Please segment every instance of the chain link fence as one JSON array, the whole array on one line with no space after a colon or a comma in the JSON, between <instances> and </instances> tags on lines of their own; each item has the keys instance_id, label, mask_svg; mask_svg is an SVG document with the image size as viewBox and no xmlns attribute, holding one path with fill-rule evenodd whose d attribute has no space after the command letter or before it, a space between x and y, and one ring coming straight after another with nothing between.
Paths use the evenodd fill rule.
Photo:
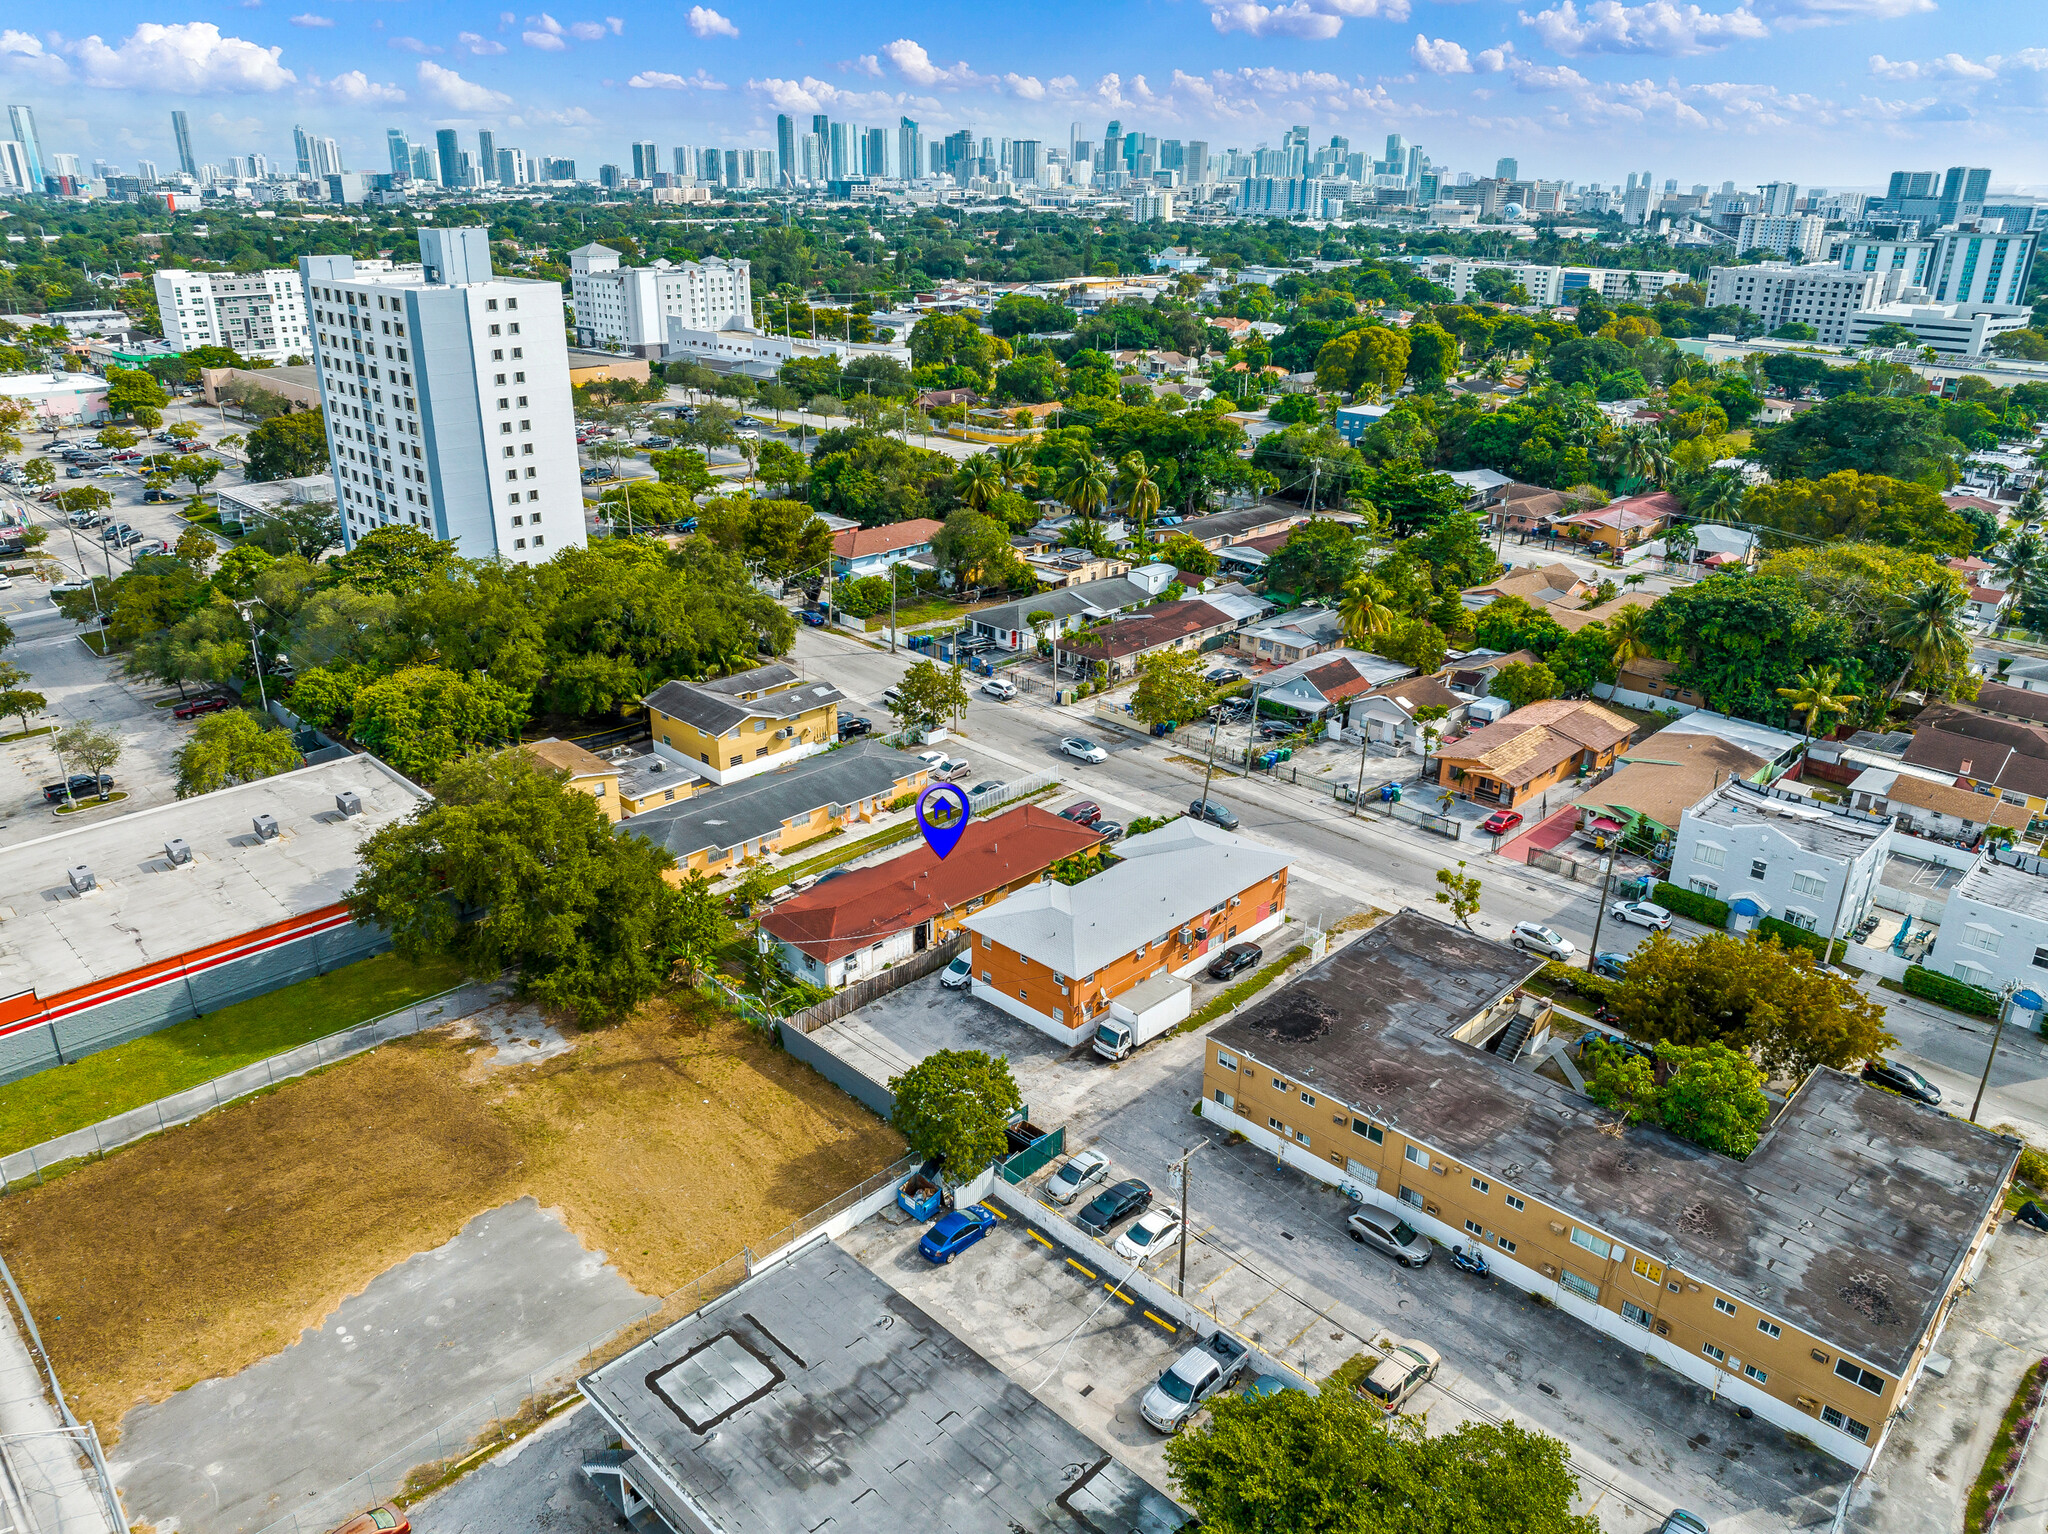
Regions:
<instances>
[{"instance_id":1,"label":"chain link fence","mask_svg":"<svg viewBox=\"0 0 2048 1534\"><path fill-rule=\"evenodd\" d=\"M31 1178L39 1184L47 1170L58 1163L103 1153L198 1117L234 1099L408 1035L465 1017L510 994L508 985L495 983L463 985L382 1017L328 1034L186 1090L0 1158L0 1194Z\"/></svg>"}]
</instances>

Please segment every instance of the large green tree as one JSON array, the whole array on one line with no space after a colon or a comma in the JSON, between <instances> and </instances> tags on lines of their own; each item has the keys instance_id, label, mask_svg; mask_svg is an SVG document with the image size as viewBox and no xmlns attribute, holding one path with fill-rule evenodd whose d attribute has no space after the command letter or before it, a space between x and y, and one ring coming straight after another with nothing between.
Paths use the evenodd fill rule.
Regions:
<instances>
[{"instance_id":1,"label":"large green tree","mask_svg":"<svg viewBox=\"0 0 2048 1534\"><path fill-rule=\"evenodd\" d=\"M1268 589L1290 593L1298 597L1333 597L1342 592L1361 567L1364 549L1351 526L1341 522L1319 519L1297 525L1267 563L1264 572Z\"/></svg>"},{"instance_id":2,"label":"large green tree","mask_svg":"<svg viewBox=\"0 0 2048 1534\"><path fill-rule=\"evenodd\" d=\"M1023 1103L1005 1058L977 1050L946 1050L935 1052L888 1084L894 1099L890 1123L904 1135L914 1153L940 1162L947 1177L955 1182L969 1180L1006 1151L1006 1125Z\"/></svg>"},{"instance_id":3,"label":"large green tree","mask_svg":"<svg viewBox=\"0 0 2048 1534\"><path fill-rule=\"evenodd\" d=\"M1746 521L1824 543L1843 540L1882 544L1912 552L1946 557L1970 554L1977 534L1969 522L1946 504L1935 487L1883 474L1840 470L1821 477L1792 479L1754 487L1741 498L1741 517Z\"/></svg>"},{"instance_id":4,"label":"large green tree","mask_svg":"<svg viewBox=\"0 0 2048 1534\"><path fill-rule=\"evenodd\" d=\"M177 796L188 797L277 774L295 767L301 758L290 732L280 727L270 726L246 709L235 709L201 718L178 754Z\"/></svg>"},{"instance_id":5,"label":"large green tree","mask_svg":"<svg viewBox=\"0 0 2048 1534\"><path fill-rule=\"evenodd\" d=\"M384 927L405 957L452 956L479 980L513 970L523 993L589 1023L617 1018L654 994L664 978L666 954L679 938L677 892L663 879L674 860L642 837L616 834L593 799L544 770L524 751L513 749L461 761L435 780L435 798L406 821L377 830L361 845L361 871L347 901L357 922Z\"/></svg>"},{"instance_id":6,"label":"large green tree","mask_svg":"<svg viewBox=\"0 0 2048 1534\"><path fill-rule=\"evenodd\" d=\"M1849 650L1851 635L1844 620L1816 612L1789 576L1718 574L1668 593L1647 611L1641 625L1642 639L1654 653L1680 658L1676 682L1701 690L1714 710L1763 721L1782 717L1775 689L1789 685L1811 663L1832 661Z\"/></svg>"},{"instance_id":7,"label":"large green tree","mask_svg":"<svg viewBox=\"0 0 2048 1534\"><path fill-rule=\"evenodd\" d=\"M1782 425L1758 429L1752 455L1778 479L1819 479L1844 470L1891 477L1940 490L1956 482L1966 445L1946 433L1941 417L1913 400L1847 394L1807 409Z\"/></svg>"},{"instance_id":8,"label":"large green tree","mask_svg":"<svg viewBox=\"0 0 2048 1534\"><path fill-rule=\"evenodd\" d=\"M329 460L322 409L277 414L248 434L246 478L251 481L266 481L318 474L328 468Z\"/></svg>"}]
</instances>

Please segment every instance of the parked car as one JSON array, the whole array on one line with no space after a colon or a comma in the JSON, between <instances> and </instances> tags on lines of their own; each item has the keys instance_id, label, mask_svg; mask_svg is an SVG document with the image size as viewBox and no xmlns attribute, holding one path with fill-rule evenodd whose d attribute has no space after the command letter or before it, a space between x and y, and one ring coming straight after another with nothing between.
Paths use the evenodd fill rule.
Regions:
<instances>
[{"instance_id":1,"label":"parked car","mask_svg":"<svg viewBox=\"0 0 2048 1534\"><path fill-rule=\"evenodd\" d=\"M928 751L920 754L918 759L925 763L933 778L948 781L956 780L968 772L971 765L965 758L954 758L941 751Z\"/></svg>"},{"instance_id":2,"label":"parked car","mask_svg":"<svg viewBox=\"0 0 2048 1534\"><path fill-rule=\"evenodd\" d=\"M1139 1179L1129 1179L1113 1186L1098 1195L1075 1219L1078 1227L1091 1236L1102 1237L1116 1224L1125 1218L1144 1212L1150 1205L1153 1195L1149 1185Z\"/></svg>"},{"instance_id":3,"label":"parked car","mask_svg":"<svg viewBox=\"0 0 2048 1534\"><path fill-rule=\"evenodd\" d=\"M963 954L955 958L941 973L940 982L943 987L950 989L959 989L967 987L972 980L972 963L969 957Z\"/></svg>"},{"instance_id":4,"label":"parked car","mask_svg":"<svg viewBox=\"0 0 2048 1534\"><path fill-rule=\"evenodd\" d=\"M232 701L223 695L190 699L179 703L172 710L174 718L181 721L190 720L209 714L226 710L232 707Z\"/></svg>"},{"instance_id":5,"label":"parked car","mask_svg":"<svg viewBox=\"0 0 2048 1534\"><path fill-rule=\"evenodd\" d=\"M1627 956L1617 952L1603 952L1596 955L1593 961L1593 972L1611 979L1624 980L1627 963Z\"/></svg>"},{"instance_id":6,"label":"parked car","mask_svg":"<svg viewBox=\"0 0 2048 1534\"><path fill-rule=\"evenodd\" d=\"M1101 746L1085 738L1077 737L1066 737L1060 743L1060 750L1065 754L1078 760L1092 764L1098 764L1106 761L1107 753Z\"/></svg>"},{"instance_id":7,"label":"parked car","mask_svg":"<svg viewBox=\"0 0 2048 1534\"><path fill-rule=\"evenodd\" d=\"M1605 1030L1588 1030L1579 1040L1578 1049L1582 1059L1588 1044L1598 1044L1619 1050L1626 1057L1639 1058L1653 1065L1656 1059L1655 1051L1652 1046L1642 1044L1621 1034Z\"/></svg>"},{"instance_id":8,"label":"parked car","mask_svg":"<svg viewBox=\"0 0 2048 1534\"><path fill-rule=\"evenodd\" d=\"M1127 828L1120 822L1105 820L1099 820L1092 823L1089 828L1095 831L1103 840L1105 844L1117 842L1125 836Z\"/></svg>"},{"instance_id":9,"label":"parked car","mask_svg":"<svg viewBox=\"0 0 2048 1534\"><path fill-rule=\"evenodd\" d=\"M980 690L984 695L1001 700L1009 700L1017 695L1018 690L1014 684L1001 678L991 678L982 684Z\"/></svg>"},{"instance_id":10,"label":"parked car","mask_svg":"<svg viewBox=\"0 0 2048 1534\"><path fill-rule=\"evenodd\" d=\"M1106 1177L1109 1164L1108 1159L1100 1153L1092 1150L1084 1150L1069 1159L1047 1183L1044 1189L1045 1196L1054 1202L1063 1205L1071 1203L1083 1187Z\"/></svg>"},{"instance_id":11,"label":"parked car","mask_svg":"<svg viewBox=\"0 0 2048 1534\"><path fill-rule=\"evenodd\" d=\"M1244 675L1241 670L1231 667L1217 667L1206 673L1204 679L1209 685L1224 685L1242 680Z\"/></svg>"},{"instance_id":12,"label":"parked car","mask_svg":"<svg viewBox=\"0 0 2048 1534\"><path fill-rule=\"evenodd\" d=\"M1483 823L1481 828L1486 834L1500 836L1523 824L1524 816L1519 812L1508 810L1500 810L1488 817Z\"/></svg>"},{"instance_id":13,"label":"parked car","mask_svg":"<svg viewBox=\"0 0 2048 1534\"><path fill-rule=\"evenodd\" d=\"M1100 806L1092 801L1082 800L1070 805L1058 812L1060 817L1082 825L1091 825L1102 818L1103 813Z\"/></svg>"},{"instance_id":14,"label":"parked car","mask_svg":"<svg viewBox=\"0 0 2048 1534\"><path fill-rule=\"evenodd\" d=\"M68 780L44 785L42 791L45 803L62 803L67 797L74 798L113 791L115 781L111 775L102 773L96 777L91 774L74 774Z\"/></svg>"},{"instance_id":15,"label":"parked car","mask_svg":"<svg viewBox=\"0 0 2048 1534\"><path fill-rule=\"evenodd\" d=\"M806 626L815 627L822 627L827 623L828 619L827 613L821 610L807 607L799 610L797 616Z\"/></svg>"},{"instance_id":16,"label":"parked car","mask_svg":"<svg viewBox=\"0 0 2048 1534\"><path fill-rule=\"evenodd\" d=\"M856 716L843 716L838 720L837 735L841 741L871 733L872 724L867 718Z\"/></svg>"},{"instance_id":17,"label":"parked car","mask_svg":"<svg viewBox=\"0 0 2048 1534\"><path fill-rule=\"evenodd\" d=\"M144 537L142 531L129 527L124 527L116 541L119 546L126 547L136 544L142 541Z\"/></svg>"},{"instance_id":18,"label":"parked car","mask_svg":"<svg viewBox=\"0 0 2048 1534\"><path fill-rule=\"evenodd\" d=\"M1860 1072L1861 1078L1869 1083L1930 1106L1937 1106L1943 1101L1940 1090L1920 1074L1906 1066L1880 1058L1872 1058L1865 1063Z\"/></svg>"},{"instance_id":19,"label":"parked car","mask_svg":"<svg viewBox=\"0 0 2048 1534\"><path fill-rule=\"evenodd\" d=\"M144 492L143 501L147 504L155 504L174 503L179 498L170 492L158 489L151 489Z\"/></svg>"},{"instance_id":20,"label":"parked car","mask_svg":"<svg viewBox=\"0 0 2048 1534\"><path fill-rule=\"evenodd\" d=\"M1226 980L1245 970L1256 966L1263 957L1262 949L1257 943L1243 942L1230 945L1208 965L1207 973L1210 978L1216 980Z\"/></svg>"},{"instance_id":21,"label":"parked car","mask_svg":"<svg viewBox=\"0 0 2048 1534\"><path fill-rule=\"evenodd\" d=\"M1543 924L1534 922L1521 922L1516 925L1511 936L1512 945L1523 951L1534 951L1560 961L1568 961L1576 953L1575 944Z\"/></svg>"},{"instance_id":22,"label":"parked car","mask_svg":"<svg viewBox=\"0 0 2048 1534\"><path fill-rule=\"evenodd\" d=\"M1650 901L1619 901L1610 908L1609 915L1613 919L1662 931L1668 930L1672 922L1672 913L1667 909Z\"/></svg>"},{"instance_id":23,"label":"parked car","mask_svg":"<svg viewBox=\"0 0 2048 1534\"><path fill-rule=\"evenodd\" d=\"M1710 1534L1709 1527L1699 1516L1684 1509L1674 1509L1658 1527L1656 1534Z\"/></svg>"},{"instance_id":24,"label":"parked car","mask_svg":"<svg viewBox=\"0 0 2048 1534\"><path fill-rule=\"evenodd\" d=\"M982 780L969 790L970 797L974 797L1001 789L1004 785L1003 780L992 780Z\"/></svg>"},{"instance_id":25,"label":"parked car","mask_svg":"<svg viewBox=\"0 0 2048 1534\"><path fill-rule=\"evenodd\" d=\"M1175 1361L1141 1399L1140 1414L1149 1425L1162 1432L1175 1433L1191 1419L1206 1400L1224 1391L1242 1372L1248 1361L1248 1348L1221 1329Z\"/></svg>"},{"instance_id":26,"label":"parked car","mask_svg":"<svg viewBox=\"0 0 2048 1534\"><path fill-rule=\"evenodd\" d=\"M1190 802L1188 813L1198 819L1206 821L1228 831L1235 831L1239 825L1238 817L1226 806L1215 800L1198 799Z\"/></svg>"},{"instance_id":27,"label":"parked car","mask_svg":"<svg viewBox=\"0 0 2048 1534\"><path fill-rule=\"evenodd\" d=\"M1112 1248L1117 1255L1131 1261L1145 1261L1169 1249L1181 1239L1182 1223L1176 1211L1162 1208L1150 1210L1117 1237Z\"/></svg>"},{"instance_id":28,"label":"parked car","mask_svg":"<svg viewBox=\"0 0 2048 1534\"><path fill-rule=\"evenodd\" d=\"M1397 1412L1440 1369L1441 1355L1427 1344L1411 1340L1395 1340L1378 1363L1356 1386L1358 1393L1390 1414Z\"/></svg>"},{"instance_id":29,"label":"parked car","mask_svg":"<svg viewBox=\"0 0 2048 1534\"><path fill-rule=\"evenodd\" d=\"M996 1215L979 1204L946 1213L936 1220L919 1243L920 1254L935 1264L945 1264L983 1238L996 1223Z\"/></svg>"},{"instance_id":30,"label":"parked car","mask_svg":"<svg viewBox=\"0 0 2048 1534\"><path fill-rule=\"evenodd\" d=\"M1397 1215L1373 1206L1353 1212L1346 1220L1347 1231L1355 1242L1372 1247L1400 1261L1407 1267L1420 1268L1428 1263L1431 1253L1430 1243Z\"/></svg>"},{"instance_id":31,"label":"parked car","mask_svg":"<svg viewBox=\"0 0 2048 1534\"><path fill-rule=\"evenodd\" d=\"M410 1534L411 1527L408 1516L394 1504L387 1503L356 1516L334 1530L331 1534Z\"/></svg>"}]
</instances>

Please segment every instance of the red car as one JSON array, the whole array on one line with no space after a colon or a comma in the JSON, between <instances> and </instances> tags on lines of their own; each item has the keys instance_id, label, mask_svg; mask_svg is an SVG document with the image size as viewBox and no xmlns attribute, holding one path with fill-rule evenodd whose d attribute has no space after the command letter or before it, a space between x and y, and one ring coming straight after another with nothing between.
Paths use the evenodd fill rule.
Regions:
<instances>
[{"instance_id":1,"label":"red car","mask_svg":"<svg viewBox=\"0 0 2048 1534\"><path fill-rule=\"evenodd\" d=\"M410 1534L411 1527L408 1516L394 1504L387 1503L356 1516L336 1529L332 1534Z\"/></svg>"},{"instance_id":2,"label":"red car","mask_svg":"<svg viewBox=\"0 0 2048 1534\"><path fill-rule=\"evenodd\" d=\"M225 710L232 706L230 698L219 696L188 700L173 707L174 718L181 721L190 720L206 714Z\"/></svg>"},{"instance_id":3,"label":"red car","mask_svg":"<svg viewBox=\"0 0 2048 1534\"><path fill-rule=\"evenodd\" d=\"M1482 830L1488 834L1498 836L1506 833L1522 824L1524 819L1522 813L1506 810L1496 812L1483 823Z\"/></svg>"}]
</instances>

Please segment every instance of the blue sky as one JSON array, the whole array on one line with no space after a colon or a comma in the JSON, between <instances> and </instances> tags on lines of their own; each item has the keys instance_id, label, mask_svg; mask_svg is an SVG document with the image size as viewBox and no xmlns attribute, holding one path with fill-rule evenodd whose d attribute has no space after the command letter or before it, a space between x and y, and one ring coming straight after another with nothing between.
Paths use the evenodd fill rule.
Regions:
<instances>
[{"instance_id":1,"label":"blue sky","mask_svg":"<svg viewBox=\"0 0 2048 1534\"><path fill-rule=\"evenodd\" d=\"M491 128L501 144L575 158L586 176L602 161L628 162L631 141L770 146L777 110L890 126L907 113L934 139L956 128L1065 143L1070 122L1095 139L1110 116L1135 130L1250 149L1299 122L1365 149L1397 131L1451 168L1490 171L1497 156L1516 155L1523 174L1615 183L1633 169L1691 184L1786 179L1829 187L1881 186L1890 169L1989 164L1998 188L2048 187L2048 11L2036 0L1643 0L1041 0L1034 5L894 7L754 3L647 6L635 0L586 0L593 8L534 13L419 0L261 0L169 13L114 2L91 6L92 32L0 28L0 89L37 109L45 151L174 164L168 112L187 109L201 161L255 151L288 158L293 124L338 137L353 168L382 169L384 129Z\"/></svg>"}]
</instances>

